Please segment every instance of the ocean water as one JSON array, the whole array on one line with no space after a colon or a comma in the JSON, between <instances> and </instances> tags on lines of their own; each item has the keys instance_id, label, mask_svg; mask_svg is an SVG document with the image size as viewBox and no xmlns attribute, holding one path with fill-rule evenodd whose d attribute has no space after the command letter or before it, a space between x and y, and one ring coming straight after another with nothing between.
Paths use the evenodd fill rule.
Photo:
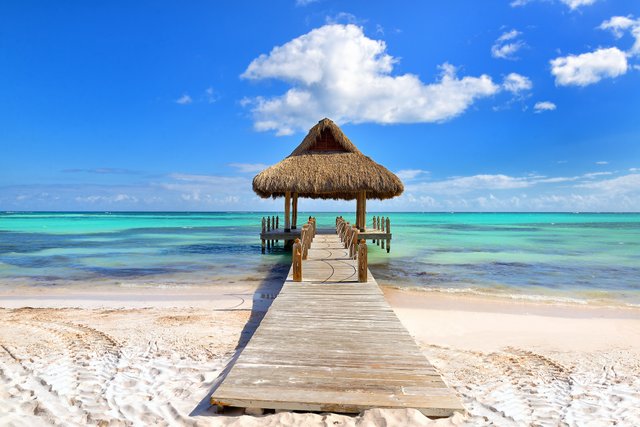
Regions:
<instances>
[{"instance_id":1,"label":"ocean water","mask_svg":"<svg viewBox=\"0 0 640 427\"><path fill-rule=\"evenodd\" d=\"M586 303L598 302L640 306L640 214L532 213L390 213L393 236L391 254L370 245L369 260L372 272L381 284L431 291L487 294L501 297ZM0 212L0 291L22 286L33 287L168 287L207 286L273 279L286 273L291 256L279 245L262 256L258 235L262 213L24 213ZM317 213L319 226L332 227L337 213ZM310 214L302 212L298 217L303 218ZM347 219L354 214L343 214Z\"/></svg>"}]
</instances>

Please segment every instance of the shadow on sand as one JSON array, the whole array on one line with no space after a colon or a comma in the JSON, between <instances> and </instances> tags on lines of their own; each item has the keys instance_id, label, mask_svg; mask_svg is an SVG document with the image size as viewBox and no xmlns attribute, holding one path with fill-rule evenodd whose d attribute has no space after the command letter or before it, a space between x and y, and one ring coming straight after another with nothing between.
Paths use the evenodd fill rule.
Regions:
<instances>
[{"instance_id":1,"label":"shadow on sand","mask_svg":"<svg viewBox=\"0 0 640 427\"><path fill-rule=\"evenodd\" d=\"M251 314L241 333L233 355L231 359L226 366L215 380L213 386L195 408L191 411L190 416L217 415L210 405L210 396L220 385L224 380L235 363L244 348L251 338L274 300L280 291L286 278L291 265L279 263L271 267L267 272L266 276L254 293ZM242 412L236 413L230 412L223 415L241 415Z\"/></svg>"}]
</instances>

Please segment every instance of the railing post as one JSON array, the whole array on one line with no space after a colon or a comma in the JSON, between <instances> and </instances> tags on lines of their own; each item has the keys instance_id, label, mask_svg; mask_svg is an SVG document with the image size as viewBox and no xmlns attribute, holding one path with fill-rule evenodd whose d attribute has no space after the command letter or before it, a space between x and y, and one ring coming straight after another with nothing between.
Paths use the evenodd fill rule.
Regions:
<instances>
[{"instance_id":1,"label":"railing post","mask_svg":"<svg viewBox=\"0 0 640 427\"><path fill-rule=\"evenodd\" d=\"M367 252L368 252L366 243L364 239L361 239L358 248L358 281L363 283L368 281L367 274L368 264L367 256Z\"/></svg>"},{"instance_id":2,"label":"railing post","mask_svg":"<svg viewBox=\"0 0 640 427\"><path fill-rule=\"evenodd\" d=\"M381 225L380 223L381 228L381 232L384 233L385 231L385 216L381 217ZM381 239L381 248L384 249L385 249L385 239Z\"/></svg>"},{"instance_id":3,"label":"railing post","mask_svg":"<svg viewBox=\"0 0 640 427\"><path fill-rule=\"evenodd\" d=\"M264 235L266 228L266 220L264 216L262 217L261 232L261 252L264 253L265 253L265 243Z\"/></svg>"},{"instance_id":4,"label":"railing post","mask_svg":"<svg viewBox=\"0 0 640 427\"><path fill-rule=\"evenodd\" d=\"M358 238L359 230L357 226L353 226L352 231L352 236L350 244L350 249L349 256L354 259L356 258L357 252Z\"/></svg>"},{"instance_id":5,"label":"railing post","mask_svg":"<svg viewBox=\"0 0 640 427\"><path fill-rule=\"evenodd\" d=\"M386 226L387 234L389 235L387 239L387 253L391 252L390 251L391 232L390 231L390 219L388 216L386 219Z\"/></svg>"},{"instance_id":6,"label":"railing post","mask_svg":"<svg viewBox=\"0 0 640 427\"><path fill-rule=\"evenodd\" d=\"M302 247L302 260L306 260L308 255L310 231L309 230L309 225L308 223L304 225L303 224L301 233Z\"/></svg>"},{"instance_id":7,"label":"railing post","mask_svg":"<svg viewBox=\"0 0 640 427\"><path fill-rule=\"evenodd\" d=\"M293 282L302 282L302 258L300 238L296 238L292 250L292 256Z\"/></svg>"}]
</instances>

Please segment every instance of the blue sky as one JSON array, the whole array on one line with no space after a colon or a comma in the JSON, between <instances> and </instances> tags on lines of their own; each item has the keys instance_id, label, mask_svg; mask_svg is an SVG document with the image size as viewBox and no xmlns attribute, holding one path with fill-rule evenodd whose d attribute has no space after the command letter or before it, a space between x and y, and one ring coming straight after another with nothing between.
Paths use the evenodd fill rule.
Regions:
<instances>
[{"instance_id":1,"label":"blue sky","mask_svg":"<svg viewBox=\"0 0 640 427\"><path fill-rule=\"evenodd\" d=\"M260 200L251 192L251 179L260 169L290 154L311 126L325 116L334 119L362 151L401 176L407 189L401 198L368 204L371 210L472 211L640 211L640 4L635 0L535 0L418 2L353 2L288 0L272 2L2 2L0 15L0 210L280 210L282 201ZM301 201L300 209L351 209L353 203Z\"/></svg>"}]
</instances>

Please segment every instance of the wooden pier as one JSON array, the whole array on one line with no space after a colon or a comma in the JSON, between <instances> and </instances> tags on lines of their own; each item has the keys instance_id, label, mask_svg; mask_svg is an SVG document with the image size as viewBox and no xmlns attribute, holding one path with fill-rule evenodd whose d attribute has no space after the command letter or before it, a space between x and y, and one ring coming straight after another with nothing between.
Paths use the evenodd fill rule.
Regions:
<instances>
[{"instance_id":1,"label":"wooden pier","mask_svg":"<svg viewBox=\"0 0 640 427\"><path fill-rule=\"evenodd\" d=\"M282 223L279 216L262 217L262 225L260 237L262 248L262 252L265 252L265 248L269 248L275 245L276 242L282 241L283 243L292 242L297 238L301 238L302 228L291 228L289 232L282 228ZM385 249L385 241L387 253L390 253L390 245L392 238L392 234L390 230L390 219L378 216L372 216L370 227L365 223L359 230L358 239L369 240Z\"/></svg>"},{"instance_id":2,"label":"wooden pier","mask_svg":"<svg viewBox=\"0 0 640 427\"><path fill-rule=\"evenodd\" d=\"M302 262L302 282L294 282L291 270L282 289L251 339L211 398L212 405L264 409L357 413L370 408L414 408L431 417L446 417L465 410L459 400L428 361L386 301L376 281L367 269L367 282L358 283L358 261L349 256L349 251L334 230L318 230L308 250L307 259Z\"/></svg>"}]
</instances>

